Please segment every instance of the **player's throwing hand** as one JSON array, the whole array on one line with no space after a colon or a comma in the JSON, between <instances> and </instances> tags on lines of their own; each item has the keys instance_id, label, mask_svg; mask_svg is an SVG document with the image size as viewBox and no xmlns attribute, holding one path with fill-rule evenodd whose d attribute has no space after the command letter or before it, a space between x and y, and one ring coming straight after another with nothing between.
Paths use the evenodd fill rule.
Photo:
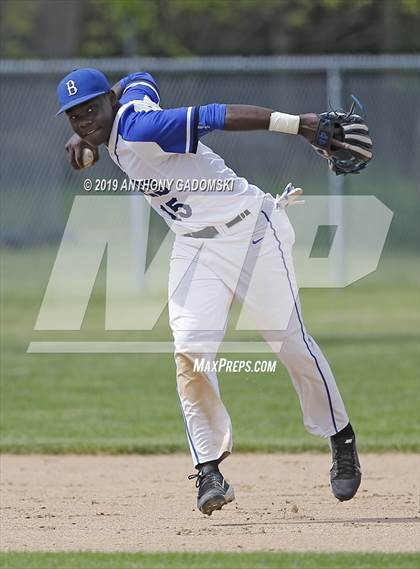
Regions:
<instances>
[{"instance_id":1,"label":"player's throwing hand","mask_svg":"<svg viewBox=\"0 0 420 569\"><path fill-rule=\"evenodd\" d=\"M90 145L76 134L74 134L68 141L65 148L69 154L70 163L75 170L80 170L94 165L99 159L99 152L97 148ZM90 150L92 154L89 158L89 164L87 164L85 158L86 154L86 150ZM92 155L93 159L90 159Z\"/></svg>"}]
</instances>

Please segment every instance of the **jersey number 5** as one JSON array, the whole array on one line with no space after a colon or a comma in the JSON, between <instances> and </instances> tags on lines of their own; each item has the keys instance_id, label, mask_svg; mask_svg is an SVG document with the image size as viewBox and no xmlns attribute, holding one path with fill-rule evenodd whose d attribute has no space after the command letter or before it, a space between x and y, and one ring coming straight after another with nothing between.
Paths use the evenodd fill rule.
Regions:
<instances>
[{"instance_id":1,"label":"jersey number 5","mask_svg":"<svg viewBox=\"0 0 420 569\"><path fill-rule=\"evenodd\" d=\"M169 200L165 205L160 205L160 208L174 220L179 222L183 218L187 218L191 216L192 212L191 208L188 204L180 203L182 202L177 202L175 197Z\"/></svg>"}]
</instances>

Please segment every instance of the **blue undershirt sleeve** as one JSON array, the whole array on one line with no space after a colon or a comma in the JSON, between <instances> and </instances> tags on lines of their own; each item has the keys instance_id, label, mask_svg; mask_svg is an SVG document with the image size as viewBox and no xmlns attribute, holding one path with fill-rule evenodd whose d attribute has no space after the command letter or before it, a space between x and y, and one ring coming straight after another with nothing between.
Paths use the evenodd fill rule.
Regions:
<instances>
[{"instance_id":1,"label":"blue undershirt sleeve","mask_svg":"<svg viewBox=\"0 0 420 569\"><path fill-rule=\"evenodd\" d=\"M198 127L198 138L214 130L223 130L224 128L226 111L227 104L207 104L199 107Z\"/></svg>"}]
</instances>

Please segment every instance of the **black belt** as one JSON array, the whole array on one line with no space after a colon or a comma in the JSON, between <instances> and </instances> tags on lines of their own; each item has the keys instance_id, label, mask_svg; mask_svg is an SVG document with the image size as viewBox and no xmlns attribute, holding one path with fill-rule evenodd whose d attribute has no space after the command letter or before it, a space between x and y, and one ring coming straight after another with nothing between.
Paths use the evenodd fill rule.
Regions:
<instances>
[{"instance_id":1,"label":"black belt","mask_svg":"<svg viewBox=\"0 0 420 569\"><path fill-rule=\"evenodd\" d=\"M201 230L183 235L184 237L203 238L213 238L220 233L218 231L214 226L208 226ZM230 221L225 224L228 229L240 222L246 217L251 214L249 210L245 210Z\"/></svg>"}]
</instances>

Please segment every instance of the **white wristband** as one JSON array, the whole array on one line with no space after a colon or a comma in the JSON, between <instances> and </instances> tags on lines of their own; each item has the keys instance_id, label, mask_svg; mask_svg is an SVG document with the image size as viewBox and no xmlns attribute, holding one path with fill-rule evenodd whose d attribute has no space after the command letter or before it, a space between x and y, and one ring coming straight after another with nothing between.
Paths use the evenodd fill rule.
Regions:
<instances>
[{"instance_id":1,"label":"white wristband","mask_svg":"<svg viewBox=\"0 0 420 569\"><path fill-rule=\"evenodd\" d=\"M300 119L299 115L292 115L279 112L273 112L270 117L269 129L267 130L278 132L290 134L298 134Z\"/></svg>"}]
</instances>

